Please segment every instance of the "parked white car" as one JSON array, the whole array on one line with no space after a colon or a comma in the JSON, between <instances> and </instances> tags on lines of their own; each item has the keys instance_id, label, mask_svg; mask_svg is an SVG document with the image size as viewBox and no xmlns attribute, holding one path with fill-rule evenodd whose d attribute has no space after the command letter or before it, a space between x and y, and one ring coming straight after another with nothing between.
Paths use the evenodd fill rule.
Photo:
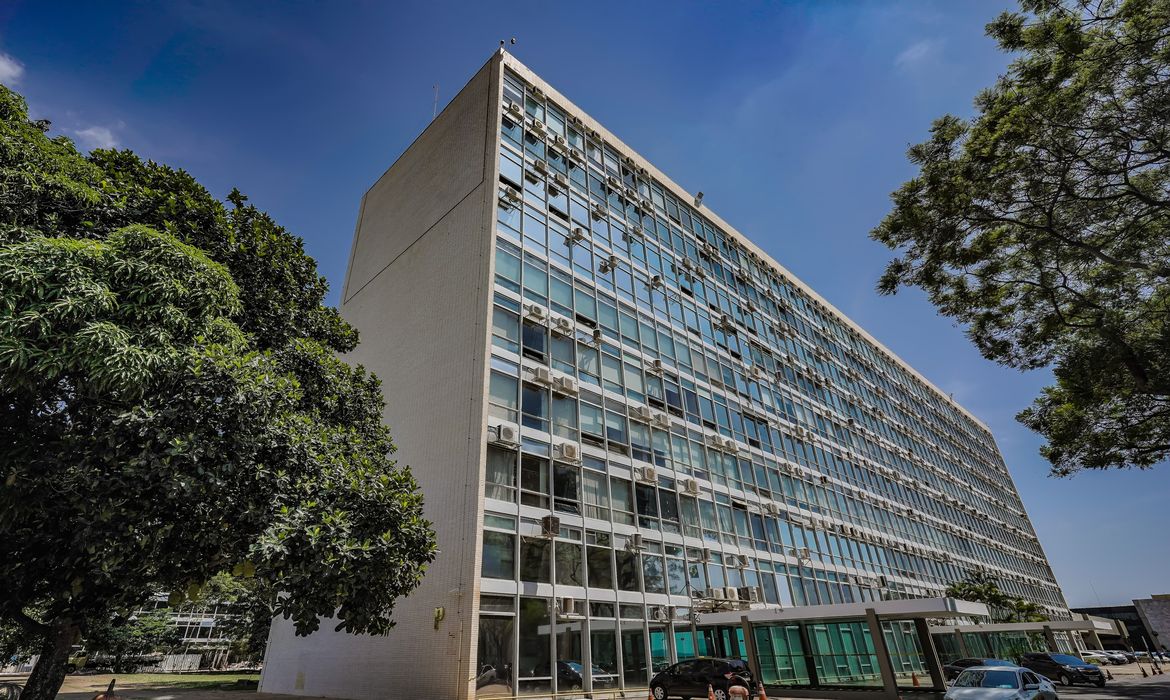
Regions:
<instances>
[{"instance_id":1,"label":"parked white car","mask_svg":"<svg viewBox=\"0 0 1170 700\"><path fill-rule=\"evenodd\" d=\"M963 671L945 693L944 700L1059 700L1055 687L1048 679L1025 667L973 667Z\"/></svg>"}]
</instances>

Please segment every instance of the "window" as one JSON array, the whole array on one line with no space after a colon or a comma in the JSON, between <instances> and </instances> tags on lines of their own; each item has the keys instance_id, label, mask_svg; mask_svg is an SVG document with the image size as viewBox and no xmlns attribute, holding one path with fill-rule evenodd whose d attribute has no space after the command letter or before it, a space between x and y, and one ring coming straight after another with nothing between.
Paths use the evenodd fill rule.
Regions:
<instances>
[{"instance_id":1,"label":"window","mask_svg":"<svg viewBox=\"0 0 1170 700\"><path fill-rule=\"evenodd\" d=\"M551 582L551 564L552 544L550 540L542 537L521 537L520 548L520 581L547 583Z\"/></svg>"},{"instance_id":2,"label":"window","mask_svg":"<svg viewBox=\"0 0 1170 700\"><path fill-rule=\"evenodd\" d=\"M518 315L496 305L493 311L493 345L510 352L519 353L520 346L519 321Z\"/></svg>"},{"instance_id":3,"label":"window","mask_svg":"<svg viewBox=\"0 0 1170 700\"><path fill-rule=\"evenodd\" d=\"M549 404L549 394L548 390L532 384L524 383L522 389L522 399L523 425L536 429L544 431L548 430Z\"/></svg>"},{"instance_id":4,"label":"window","mask_svg":"<svg viewBox=\"0 0 1170 700\"><path fill-rule=\"evenodd\" d=\"M579 480L581 470L575 466L556 463L554 467L554 510L576 514L580 514L580 495Z\"/></svg>"},{"instance_id":5,"label":"window","mask_svg":"<svg viewBox=\"0 0 1170 700\"><path fill-rule=\"evenodd\" d=\"M564 585L585 586L585 573L583 564L582 545L561 541L557 541L555 545L556 565L556 583Z\"/></svg>"},{"instance_id":6,"label":"window","mask_svg":"<svg viewBox=\"0 0 1170 700\"><path fill-rule=\"evenodd\" d=\"M515 537L510 534L492 531L484 531L482 554L482 576L486 578L493 578L515 580Z\"/></svg>"},{"instance_id":7,"label":"window","mask_svg":"<svg viewBox=\"0 0 1170 700\"><path fill-rule=\"evenodd\" d=\"M490 415L504 419L511 422L517 422L518 394L518 379L492 370L489 382L489 391Z\"/></svg>"},{"instance_id":8,"label":"window","mask_svg":"<svg viewBox=\"0 0 1170 700\"><path fill-rule=\"evenodd\" d=\"M637 554L623 549L614 550L616 563L618 584L619 590L637 592L641 591L638 574L639 564Z\"/></svg>"},{"instance_id":9,"label":"window","mask_svg":"<svg viewBox=\"0 0 1170 700\"><path fill-rule=\"evenodd\" d=\"M634 524L633 516L634 508L633 493L631 487L631 483L627 480L611 477L611 503L613 510L613 521L622 524Z\"/></svg>"},{"instance_id":10,"label":"window","mask_svg":"<svg viewBox=\"0 0 1170 700\"><path fill-rule=\"evenodd\" d=\"M582 481L582 493L584 505L583 516L605 520L609 520L609 502L606 475L584 470Z\"/></svg>"},{"instance_id":11,"label":"window","mask_svg":"<svg viewBox=\"0 0 1170 700\"><path fill-rule=\"evenodd\" d=\"M494 446L487 446L486 485L485 493L486 497L512 502L516 501L516 469L517 453Z\"/></svg>"},{"instance_id":12,"label":"window","mask_svg":"<svg viewBox=\"0 0 1170 700\"><path fill-rule=\"evenodd\" d=\"M547 327L524 321L523 326L523 341L524 347L523 352L524 356L543 362L546 362L547 339L548 331Z\"/></svg>"},{"instance_id":13,"label":"window","mask_svg":"<svg viewBox=\"0 0 1170 700\"><path fill-rule=\"evenodd\" d=\"M520 480L521 492L521 504L545 509L549 508L549 497L550 491L549 484L548 461L531 455L526 454L522 456Z\"/></svg>"},{"instance_id":14,"label":"window","mask_svg":"<svg viewBox=\"0 0 1170 700\"><path fill-rule=\"evenodd\" d=\"M614 568L612 558L612 551L610 547L611 537L608 533L590 532L588 536L587 558L588 578L588 583L591 588L613 589L614 585Z\"/></svg>"}]
</instances>

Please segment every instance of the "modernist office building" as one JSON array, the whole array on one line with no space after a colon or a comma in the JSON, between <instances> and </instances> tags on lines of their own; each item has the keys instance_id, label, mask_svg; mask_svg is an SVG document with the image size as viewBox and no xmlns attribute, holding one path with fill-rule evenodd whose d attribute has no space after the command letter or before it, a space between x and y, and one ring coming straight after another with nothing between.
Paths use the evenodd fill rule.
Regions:
<instances>
[{"instance_id":1,"label":"modernist office building","mask_svg":"<svg viewBox=\"0 0 1170 700\"><path fill-rule=\"evenodd\" d=\"M419 590L398 605L395 631L379 639L322 631L302 640L281 620L273 626L262 690L369 699L421 693L447 698L607 687L644 688L653 670L693 655L743 653L734 629L702 628L693 613L739 607L802 606L934 596L977 569L992 573L1005 591L1042 604L1054 618L1067 615L1065 602L989 430L706 207L511 56L501 51L489 61L363 197L340 310L363 334L353 358L381 376L401 461L415 468L442 551ZM828 631L847 655L851 629Z\"/></svg>"}]
</instances>

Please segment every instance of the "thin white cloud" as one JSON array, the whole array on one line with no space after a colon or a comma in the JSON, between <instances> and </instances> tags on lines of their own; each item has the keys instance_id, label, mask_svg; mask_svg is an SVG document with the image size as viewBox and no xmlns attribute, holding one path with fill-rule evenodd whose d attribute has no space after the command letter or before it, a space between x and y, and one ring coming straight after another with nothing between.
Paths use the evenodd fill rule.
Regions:
<instances>
[{"instance_id":1,"label":"thin white cloud","mask_svg":"<svg viewBox=\"0 0 1170 700\"><path fill-rule=\"evenodd\" d=\"M81 145L89 149L109 149L118 147L118 143L111 129L107 127L94 125L83 129L73 131Z\"/></svg>"},{"instance_id":2,"label":"thin white cloud","mask_svg":"<svg viewBox=\"0 0 1170 700\"><path fill-rule=\"evenodd\" d=\"M9 85L13 85L18 84L24 73L24 68L23 64L13 57L7 54L0 52L0 82Z\"/></svg>"},{"instance_id":3,"label":"thin white cloud","mask_svg":"<svg viewBox=\"0 0 1170 700\"><path fill-rule=\"evenodd\" d=\"M894 62L896 67L900 69L905 69L910 68L919 64L935 55L938 51L941 42L934 40L928 39L916 42L905 49L896 57Z\"/></svg>"}]
</instances>

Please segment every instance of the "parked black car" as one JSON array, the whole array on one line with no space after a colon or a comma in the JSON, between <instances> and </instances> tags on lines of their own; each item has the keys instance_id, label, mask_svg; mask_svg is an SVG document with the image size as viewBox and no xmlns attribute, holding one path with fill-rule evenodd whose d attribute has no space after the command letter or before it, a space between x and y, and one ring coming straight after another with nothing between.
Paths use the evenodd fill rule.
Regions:
<instances>
[{"instance_id":1,"label":"parked black car","mask_svg":"<svg viewBox=\"0 0 1170 700\"><path fill-rule=\"evenodd\" d=\"M962 658L943 665L943 668L946 680L953 680L965 669L976 666L1007 666L1014 667L1018 665L1013 662L999 659Z\"/></svg>"},{"instance_id":2,"label":"parked black car","mask_svg":"<svg viewBox=\"0 0 1170 700\"><path fill-rule=\"evenodd\" d=\"M669 697L688 698L706 698L709 684L712 687L716 700L728 700L728 688L736 685L745 687L753 697L757 694L758 689L746 662L740 659L698 658L680 662L668 667L653 677L650 683L651 692L655 700L664 700Z\"/></svg>"},{"instance_id":3,"label":"parked black car","mask_svg":"<svg viewBox=\"0 0 1170 700\"><path fill-rule=\"evenodd\" d=\"M1106 682L1105 676L1098 667L1087 663L1074 656L1054 653L1029 652L1023 655L1020 665L1045 676L1065 686L1081 683L1104 687Z\"/></svg>"},{"instance_id":4,"label":"parked black car","mask_svg":"<svg viewBox=\"0 0 1170 700\"><path fill-rule=\"evenodd\" d=\"M583 665L576 661L557 661L558 690L562 691L571 690L577 690L583 688ZM614 687L616 683L616 674L608 673L595 664L592 668L593 688L600 688Z\"/></svg>"}]
</instances>

